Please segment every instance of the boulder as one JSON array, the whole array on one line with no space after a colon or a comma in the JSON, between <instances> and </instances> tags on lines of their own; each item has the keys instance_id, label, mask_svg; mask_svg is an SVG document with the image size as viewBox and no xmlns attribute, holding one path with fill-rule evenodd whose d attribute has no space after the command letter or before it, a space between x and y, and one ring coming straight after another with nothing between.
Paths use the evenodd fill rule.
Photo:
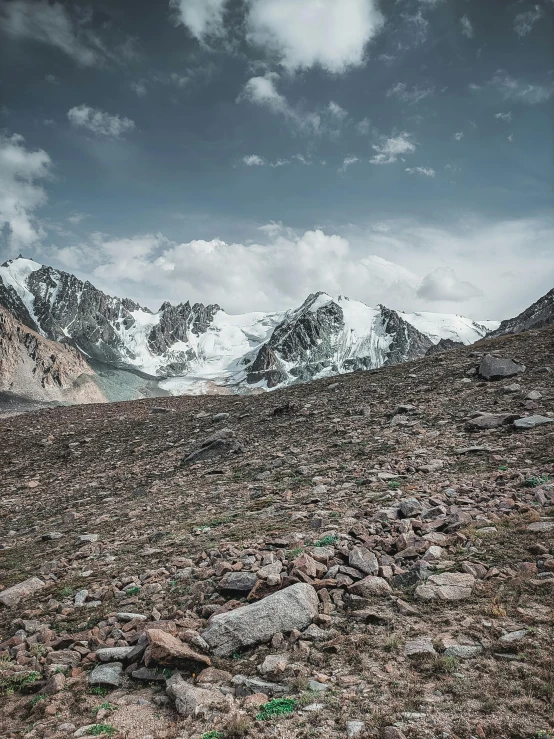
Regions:
<instances>
[{"instance_id":1,"label":"boulder","mask_svg":"<svg viewBox=\"0 0 554 739\"><path fill-rule=\"evenodd\" d=\"M296 583L255 603L224 613L213 616L206 630L202 631L202 636L217 657L223 657L231 655L240 648L267 642L278 632L289 632L295 629L301 630L307 627L318 612L318 599L316 591L310 584Z\"/></svg>"},{"instance_id":2,"label":"boulder","mask_svg":"<svg viewBox=\"0 0 554 739\"><path fill-rule=\"evenodd\" d=\"M512 377L524 372L526 367L510 359L500 358L487 354L482 360L478 369L479 376L485 380L494 381Z\"/></svg>"}]
</instances>

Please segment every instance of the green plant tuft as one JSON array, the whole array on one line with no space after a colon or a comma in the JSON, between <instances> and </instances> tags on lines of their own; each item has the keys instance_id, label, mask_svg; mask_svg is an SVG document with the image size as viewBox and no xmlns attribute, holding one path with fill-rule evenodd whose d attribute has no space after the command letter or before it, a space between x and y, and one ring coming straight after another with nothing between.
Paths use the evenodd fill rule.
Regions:
<instances>
[{"instance_id":1,"label":"green plant tuft","mask_svg":"<svg viewBox=\"0 0 554 739\"><path fill-rule=\"evenodd\" d=\"M104 734L110 737L115 735L117 733L117 729L113 725L109 724L95 724L90 727L87 731L87 735L95 736L99 736Z\"/></svg>"},{"instance_id":2,"label":"green plant tuft","mask_svg":"<svg viewBox=\"0 0 554 739\"><path fill-rule=\"evenodd\" d=\"M335 535L328 535L315 542L314 546L319 547L327 546L329 545L333 545L338 541L338 537Z\"/></svg>"},{"instance_id":3,"label":"green plant tuft","mask_svg":"<svg viewBox=\"0 0 554 739\"><path fill-rule=\"evenodd\" d=\"M297 701L290 698L280 698L278 699L274 699L263 705L259 714L256 716L257 720L267 720L292 713L297 706Z\"/></svg>"}]
</instances>

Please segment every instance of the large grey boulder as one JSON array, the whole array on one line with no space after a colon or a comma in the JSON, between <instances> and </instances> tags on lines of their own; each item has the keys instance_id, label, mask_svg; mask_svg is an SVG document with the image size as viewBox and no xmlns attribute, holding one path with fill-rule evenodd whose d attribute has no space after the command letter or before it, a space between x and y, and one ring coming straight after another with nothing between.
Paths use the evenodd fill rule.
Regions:
<instances>
[{"instance_id":1,"label":"large grey boulder","mask_svg":"<svg viewBox=\"0 0 554 739\"><path fill-rule=\"evenodd\" d=\"M486 380L493 381L500 380L512 377L525 372L525 366L510 359L500 358L487 354L480 363L478 371L480 377Z\"/></svg>"},{"instance_id":2,"label":"large grey boulder","mask_svg":"<svg viewBox=\"0 0 554 739\"><path fill-rule=\"evenodd\" d=\"M231 655L240 648L267 642L277 633L306 628L318 612L318 598L315 589L309 584L297 583L267 597L256 603L214 616L202 636L217 657L223 657Z\"/></svg>"},{"instance_id":3,"label":"large grey boulder","mask_svg":"<svg viewBox=\"0 0 554 739\"><path fill-rule=\"evenodd\" d=\"M443 573L430 576L425 583L418 586L415 591L415 596L423 600L442 600L453 601L466 599L471 596L475 582L475 577L468 573L451 572L453 573Z\"/></svg>"},{"instance_id":4,"label":"large grey boulder","mask_svg":"<svg viewBox=\"0 0 554 739\"><path fill-rule=\"evenodd\" d=\"M95 667L89 675L88 680L89 685L109 685L114 687L118 687L121 681L123 666L121 662L112 662L114 663L102 664Z\"/></svg>"}]
</instances>

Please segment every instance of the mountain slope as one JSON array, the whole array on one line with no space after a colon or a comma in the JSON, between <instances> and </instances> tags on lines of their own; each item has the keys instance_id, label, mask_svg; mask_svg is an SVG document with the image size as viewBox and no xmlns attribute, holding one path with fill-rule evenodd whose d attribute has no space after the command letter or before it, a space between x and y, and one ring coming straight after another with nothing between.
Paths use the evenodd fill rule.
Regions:
<instances>
[{"instance_id":1,"label":"mountain slope","mask_svg":"<svg viewBox=\"0 0 554 739\"><path fill-rule=\"evenodd\" d=\"M50 339L73 345L89 358L119 368L132 368L158 378L162 389L170 393L243 392L309 380L316 377L378 367L424 356L429 348L443 339L472 343L498 324L477 323L461 316L427 313L403 313L380 306L373 308L345 297L332 298L324 293L311 294L299 308L284 312L229 315L216 304L209 305L184 303L174 306L166 301L156 314L130 300L106 295L88 282L84 282L72 275L20 257L0 266L0 303L19 320Z\"/></svg>"},{"instance_id":2,"label":"mountain slope","mask_svg":"<svg viewBox=\"0 0 554 739\"><path fill-rule=\"evenodd\" d=\"M13 395L40 401L59 401L71 403L100 403L107 400L93 380L94 372L88 365L80 353L73 348L47 339L20 323L12 314L0 307L0 392L7 392Z\"/></svg>"},{"instance_id":3,"label":"mountain slope","mask_svg":"<svg viewBox=\"0 0 554 739\"><path fill-rule=\"evenodd\" d=\"M497 329L490 332L489 336L493 337L517 333L534 328L540 328L554 323L554 288L528 308L514 318L502 321L500 325Z\"/></svg>"},{"instance_id":4,"label":"mountain slope","mask_svg":"<svg viewBox=\"0 0 554 739\"><path fill-rule=\"evenodd\" d=\"M254 396L182 397L49 410L0 421L0 654L0 736L7 738L61 739L102 735L116 739L241 738L246 739L405 739L545 739L552 735L554 539L554 396L546 365L554 365L554 327L486 341L412 362L297 385ZM517 377L484 384L475 373L477 351L515 359L527 368ZM309 596L307 619L278 600L300 590ZM519 430L502 419L539 414L551 423ZM263 711L261 694L290 700L291 713ZM224 654L213 639L218 624L228 625ZM478 411L500 421L496 426L474 426ZM211 458L183 464L193 454L209 449Z\"/></svg>"}]
</instances>

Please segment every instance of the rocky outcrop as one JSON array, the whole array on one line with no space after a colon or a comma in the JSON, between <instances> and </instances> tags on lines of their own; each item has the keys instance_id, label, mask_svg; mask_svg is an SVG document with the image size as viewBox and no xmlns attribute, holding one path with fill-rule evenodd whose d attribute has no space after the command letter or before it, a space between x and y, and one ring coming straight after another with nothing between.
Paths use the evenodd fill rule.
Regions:
<instances>
[{"instance_id":1,"label":"rocky outcrop","mask_svg":"<svg viewBox=\"0 0 554 739\"><path fill-rule=\"evenodd\" d=\"M461 342L454 341L450 339L441 339L437 344L433 344L427 351L425 356L429 356L453 349L458 348L465 345Z\"/></svg>"},{"instance_id":2,"label":"rocky outcrop","mask_svg":"<svg viewBox=\"0 0 554 739\"><path fill-rule=\"evenodd\" d=\"M489 333L487 338L519 333L526 330L533 329L537 329L554 323L554 288L524 311L514 318L502 321L498 329Z\"/></svg>"},{"instance_id":3,"label":"rocky outcrop","mask_svg":"<svg viewBox=\"0 0 554 739\"><path fill-rule=\"evenodd\" d=\"M56 401L82 403L105 402L106 399L93 380L94 373L79 352L71 347L46 339L39 334L23 325L8 312L0 308L0 391L23 397L41 401Z\"/></svg>"}]
</instances>

